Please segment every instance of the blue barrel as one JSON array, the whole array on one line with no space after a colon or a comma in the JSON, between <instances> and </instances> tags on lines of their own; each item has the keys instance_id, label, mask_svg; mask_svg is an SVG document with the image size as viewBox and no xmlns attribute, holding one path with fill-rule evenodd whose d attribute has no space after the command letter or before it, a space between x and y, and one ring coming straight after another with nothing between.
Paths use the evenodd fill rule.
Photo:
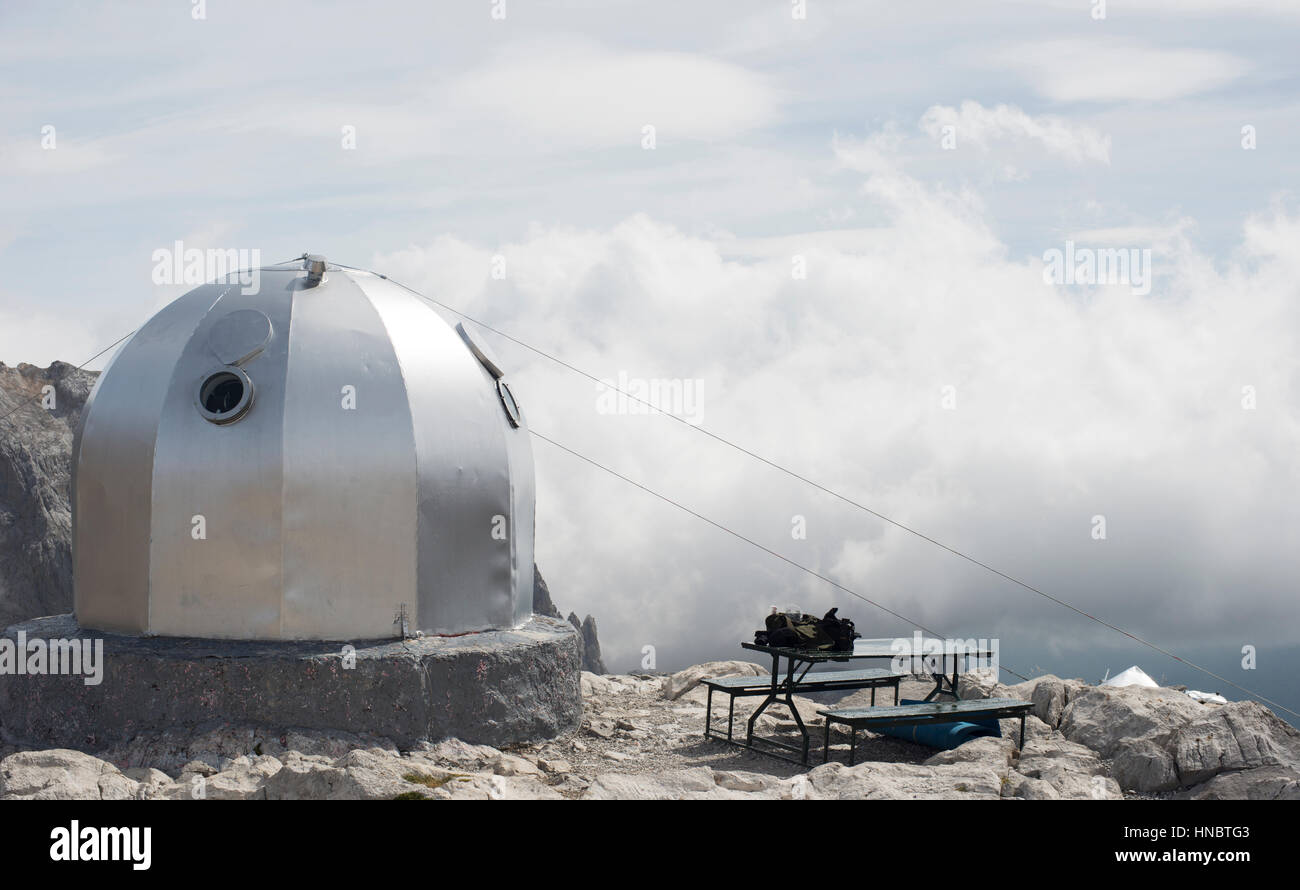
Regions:
<instances>
[{"instance_id":1,"label":"blue barrel","mask_svg":"<svg viewBox=\"0 0 1300 890\"><path fill-rule=\"evenodd\" d=\"M955 748L972 739L985 736L1002 737L999 719L987 719L985 720L903 726L872 727L872 731L935 748L947 750ZM921 700L901 699L899 705L922 704Z\"/></svg>"}]
</instances>

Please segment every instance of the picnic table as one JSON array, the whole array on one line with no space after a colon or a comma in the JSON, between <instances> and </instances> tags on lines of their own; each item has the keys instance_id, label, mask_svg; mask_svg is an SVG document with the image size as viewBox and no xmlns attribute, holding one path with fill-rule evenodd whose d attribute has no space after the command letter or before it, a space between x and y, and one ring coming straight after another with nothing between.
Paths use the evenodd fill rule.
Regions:
<instances>
[{"instance_id":1,"label":"picnic table","mask_svg":"<svg viewBox=\"0 0 1300 890\"><path fill-rule=\"evenodd\" d=\"M949 695L954 699L959 699L958 689L961 670L969 664L969 659L991 659L997 654L989 648L963 648L958 651L944 652L942 640L907 638L856 639L853 654L855 658L914 659L926 659L937 658L937 671L930 670L932 678L936 680L934 689L923 700L929 702L939 695ZM952 674L948 675L946 665L950 657L952 661ZM913 673L908 669L903 673Z\"/></svg>"},{"instance_id":2,"label":"picnic table","mask_svg":"<svg viewBox=\"0 0 1300 890\"><path fill-rule=\"evenodd\" d=\"M887 723L882 712L896 709L875 708L875 688L892 685L897 707L901 678L911 674L913 658L927 659L935 684L914 722L942 722L955 716L931 701L942 694L959 701L960 674L971 658L988 659L997 654L986 648L945 648L943 641L914 638L857 639L851 651L813 650L743 643L742 648L772 656L771 678L735 677L703 680L708 692L705 735L788 760L794 758L758 747L756 743L799 754L802 765L807 765L811 737L792 699L795 693L871 689L872 719L854 722L864 728L869 725L900 725ZM757 719L773 704L785 706L790 712L803 740L798 745L754 735ZM878 669L809 673L813 667L822 663L907 658L902 671ZM735 697L765 695L764 699L748 719L744 743L735 741L732 733ZM715 690L727 694L730 700L726 738L713 734L712 697ZM948 673L948 659L952 662L952 673Z\"/></svg>"},{"instance_id":3,"label":"picnic table","mask_svg":"<svg viewBox=\"0 0 1300 890\"><path fill-rule=\"evenodd\" d=\"M762 685L751 684L750 691L730 692L740 684L716 684L732 695L733 706L735 694L767 694L748 720L744 747L762 751L754 742L801 754L800 764L807 765L811 737L793 701L794 693L833 690L872 689L872 702L876 686L893 685L897 702L899 684L904 674L883 670L856 671L842 673L843 679L835 679L840 672L818 673L807 679L812 666L833 662L844 663L856 660L880 657L872 651L864 654L846 651L812 650L742 643L742 648L771 655L772 661L770 680ZM754 729L758 718L773 704L783 705L790 711L802 737L802 744L794 745L780 740L755 736ZM710 685L710 703L706 718L706 735L710 735L711 699L714 686ZM727 741L738 745L731 737L731 719L729 714ZM772 751L762 752L786 759L793 759ZM786 667L782 671L781 660L786 660Z\"/></svg>"}]
</instances>

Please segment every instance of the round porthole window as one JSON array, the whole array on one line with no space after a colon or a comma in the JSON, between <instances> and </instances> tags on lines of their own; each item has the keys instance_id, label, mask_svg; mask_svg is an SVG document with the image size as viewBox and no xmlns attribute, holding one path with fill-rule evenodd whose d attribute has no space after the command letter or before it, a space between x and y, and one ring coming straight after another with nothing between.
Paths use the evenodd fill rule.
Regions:
<instances>
[{"instance_id":1,"label":"round porthole window","mask_svg":"<svg viewBox=\"0 0 1300 890\"><path fill-rule=\"evenodd\" d=\"M253 383L240 368L226 367L207 374L200 384L197 396L197 407L204 418L215 424L227 424L237 421L247 413L253 401Z\"/></svg>"},{"instance_id":2,"label":"round porthole window","mask_svg":"<svg viewBox=\"0 0 1300 890\"><path fill-rule=\"evenodd\" d=\"M509 387L504 380L498 380L498 389L501 400L512 426L518 428L521 424L521 415L519 407Z\"/></svg>"}]
</instances>

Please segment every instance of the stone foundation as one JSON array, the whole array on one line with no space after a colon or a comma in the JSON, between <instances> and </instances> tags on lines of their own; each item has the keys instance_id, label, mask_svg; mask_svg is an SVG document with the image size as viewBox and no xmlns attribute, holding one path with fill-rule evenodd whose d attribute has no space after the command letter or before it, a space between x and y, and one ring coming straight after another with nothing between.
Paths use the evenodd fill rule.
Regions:
<instances>
[{"instance_id":1,"label":"stone foundation","mask_svg":"<svg viewBox=\"0 0 1300 890\"><path fill-rule=\"evenodd\" d=\"M520 629L441 637L353 642L353 667L342 642L248 642L165 637L144 638L107 634L80 628L71 614L35 619L6 628L3 636L15 642L23 631L30 647L33 640L103 641L102 683L86 686L85 675L18 675L12 663L0 663L0 734L8 743L34 747L64 747L93 751L157 730L200 730L224 724L248 725L275 731L293 728L368 733L388 737L401 747L448 737L494 746L554 737L578 727L582 716L579 650L574 629L566 622L536 615Z\"/></svg>"}]
</instances>

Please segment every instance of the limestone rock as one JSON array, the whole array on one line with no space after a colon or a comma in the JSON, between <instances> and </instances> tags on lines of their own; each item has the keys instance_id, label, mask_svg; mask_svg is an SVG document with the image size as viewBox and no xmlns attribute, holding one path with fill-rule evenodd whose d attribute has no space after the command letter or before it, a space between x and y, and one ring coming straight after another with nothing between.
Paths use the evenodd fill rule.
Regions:
<instances>
[{"instance_id":1,"label":"limestone rock","mask_svg":"<svg viewBox=\"0 0 1300 890\"><path fill-rule=\"evenodd\" d=\"M1088 687L1079 680L1063 680L1053 675L1039 678L1034 685L1030 699L1034 705L1034 715L1048 726L1054 728L1059 726L1064 709L1073 698L1081 694Z\"/></svg>"},{"instance_id":2,"label":"limestone rock","mask_svg":"<svg viewBox=\"0 0 1300 890\"><path fill-rule=\"evenodd\" d=\"M989 698L993 689L998 686L998 674L991 669L979 669L966 672L961 675L958 687L958 697L963 700Z\"/></svg>"},{"instance_id":3,"label":"limestone rock","mask_svg":"<svg viewBox=\"0 0 1300 890\"><path fill-rule=\"evenodd\" d=\"M102 799L109 800L132 799L139 796L140 783L126 776L116 766L84 753L66 749L48 749L40 751L23 751L11 755L0 762L0 799L89 800Z\"/></svg>"},{"instance_id":4,"label":"limestone rock","mask_svg":"<svg viewBox=\"0 0 1300 890\"><path fill-rule=\"evenodd\" d=\"M1025 719L1025 734L1026 746L1032 739L1049 738L1054 735L1054 730L1032 713L1028 713ZM1000 726L1003 737L1013 741L1018 744L1020 735L1020 718L1006 718L999 721Z\"/></svg>"},{"instance_id":5,"label":"limestone rock","mask_svg":"<svg viewBox=\"0 0 1300 890\"><path fill-rule=\"evenodd\" d=\"M199 780L191 778L188 784L183 781L177 783L182 796L215 800L243 800L266 799L265 783L267 779L279 772L283 766L277 758L267 755L253 759L245 756L236 759L227 769Z\"/></svg>"},{"instance_id":6,"label":"limestone rock","mask_svg":"<svg viewBox=\"0 0 1300 890\"><path fill-rule=\"evenodd\" d=\"M452 737L435 743L423 742L412 751L412 757L438 764L443 764L476 770L482 765L494 761L502 752L490 746L470 744Z\"/></svg>"},{"instance_id":7,"label":"limestone rock","mask_svg":"<svg viewBox=\"0 0 1300 890\"><path fill-rule=\"evenodd\" d=\"M1111 760L1112 774L1124 790L1161 791L1179 787L1180 779L1170 744L1178 730L1205 714L1205 706L1174 690L1136 686L1090 688L1071 701L1063 712L1060 728L1066 738L1083 744Z\"/></svg>"},{"instance_id":8,"label":"limestone rock","mask_svg":"<svg viewBox=\"0 0 1300 890\"><path fill-rule=\"evenodd\" d=\"M1105 767L1097 752L1081 744L1057 737L1037 739L1027 742L1018 759L1017 771L1027 776L1039 777L1043 772L1057 768L1087 776L1105 774Z\"/></svg>"},{"instance_id":9,"label":"limestone rock","mask_svg":"<svg viewBox=\"0 0 1300 890\"><path fill-rule=\"evenodd\" d=\"M46 370L22 363L13 369L0 363L0 481L0 626L34 617L68 611L72 604L71 523L69 492L72 443L85 402L98 374L55 361ZM54 408L47 408L42 395L45 386L53 386Z\"/></svg>"},{"instance_id":10,"label":"limestone rock","mask_svg":"<svg viewBox=\"0 0 1300 890\"><path fill-rule=\"evenodd\" d=\"M1194 786L1179 794L1180 798L1203 800L1300 800L1300 770L1287 766L1265 766L1245 770L1222 772L1206 782Z\"/></svg>"},{"instance_id":11,"label":"limestone rock","mask_svg":"<svg viewBox=\"0 0 1300 890\"><path fill-rule=\"evenodd\" d=\"M1028 777L1012 769L1003 779L1003 796L1028 800L1060 800L1060 794L1052 784L1040 778Z\"/></svg>"},{"instance_id":12,"label":"limestone rock","mask_svg":"<svg viewBox=\"0 0 1300 890\"><path fill-rule=\"evenodd\" d=\"M790 780L791 797L806 799L995 799L1002 796L1002 772L980 763L959 763L936 765L922 765L899 763L863 763L850 767L837 763L829 763L815 768L803 776L797 776Z\"/></svg>"},{"instance_id":13,"label":"limestone rock","mask_svg":"<svg viewBox=\"0 0 1300 890\"><path fill-rule=\"evenodd\" d=\"M1143 792L1166 791L1178 788L1181 783L1174 760L1164 741L1158 742L1148 739L1135 739L1117 748L1110 759L1111 771L1123 788Z\"/></svg>"},{"instance_id":14,"label":"limestone rock","mask_svg":"<svg viewBox=\"0 0 1300 890\"><path fill-rule=\"evenodd\" d=\"M1280 719L1264 705L1250 700L1220 705L1180 728L1173 738L1170 750L1181 784L1192 785L1207 781L1219 773L1228 770L1246 770L1266 766L1300 767L1300 732Z\"/></svg>"},{"instance_id":15,"label":"limestone rock","mask_svg":"<svg viewBox=\"0 0 1300 890\"><path fill-rule=\"evenodd\" d=\"M480 800L557 800L563 798L560 793L531 776L508 776L475 774L466 776L457 776L438 787L428 790L420 789L420 793L431 799Z\"/></svg>"},{"instance_id":16,"label":"limestone rock","mask_svg":"<svg viewBox=\"0 0 1300 890\"><path fill-rule=\"evenodd\" d=\"M657 774L645 774L637 775L614 773L597 776L582 796L583 800L669 800L692 799L730 799L750 797L751 793L721 786L715 779L713 771L706 766L688 769L672 770Z\"/></svg>"},{"instance_id":17,"label":"limestone rock","mask_svg":"<svg viewBox=\"0 0 1300 890\"><path fill-rule=\"evenodd\" d=\"M757 794L770 797L778 793L783 783L775 777L759 773L744 771L731 771L715 770L713 776L715 783L722 789L750 794Z\"/></svg>"},{"instance_id":18,"label":"limestone rock","mask_svg":"<svg viewBox=\"0 0 1300 890\"><path fill-rule=\"evenodd\" d=\"M418 789L420 785L404 778L404 773L427 774L384 752L374 750L359 749L350 752L328 766L301 760L292 760L265 781L264 788L267 799L387 800Z\"/></svg>"},{"instance_id":19,"label":"limestone rock","mask_svg":"<svg viewBox=\"0 0 1300 890\"><path fill-rule=\"evenodd\" d=\"M1093 687L1083 692L1066 706L1059 726L1066 738L1081 743L1107 757L1113 756L1122 748L1139 740L1148 740L1158 744L1168 741L1179 728L1202 715L1205 707L1179 692L1167 689L1131 686L1127 687Z\"/></svg>"},{"instance_id":20,"label":"limestone rock","mask_svg":"<svg viewBox=\"0 0 1300 890\"><path fill-rule=\"evenodd\" d=\"M986 736L970 740L953 749L941 751L926 760L925 765L933 765L963 763L980 763L996 769L1008 766L1014 761L1016 752L1016 742L1011 738L1002 738Z\"/></svg>"},{"instance_id":21,"label":"limestone rock","mask_svg":"<svg viewBox=\"0 0 1300 890\"><path fill-rule=\"evenodd\" d=\"M537 776L541 774L539 766L525 758L512 754L500 753L488 764L495 775L511 777L516 776Z\"/></svg>"},{"instance_id":22,"label":"limestone rock","mask_svg":"<svg viewBox=\"0 0 1300 890\"><path fill-rule=\"evenodd\" d=\"M663 697L672 700L676 700L689 691L695 689L703 679L719 677L744 676L770 676L769 672L757 665L750 662L732 660L709 662L687 668L668 677L663 683Z\"/></svg>"},{"instance_id":23,"label":"limestone rock","mask_svg":"<svg viewBox=\"0 0 1300 890\"><path fill-rule=\"evenodd\" d=\"M584 699L599 695L612 695L623 691L625 687L603 676L584 670L580 676L580 683L581 693Z\"/></svg>"}]
</instances>

